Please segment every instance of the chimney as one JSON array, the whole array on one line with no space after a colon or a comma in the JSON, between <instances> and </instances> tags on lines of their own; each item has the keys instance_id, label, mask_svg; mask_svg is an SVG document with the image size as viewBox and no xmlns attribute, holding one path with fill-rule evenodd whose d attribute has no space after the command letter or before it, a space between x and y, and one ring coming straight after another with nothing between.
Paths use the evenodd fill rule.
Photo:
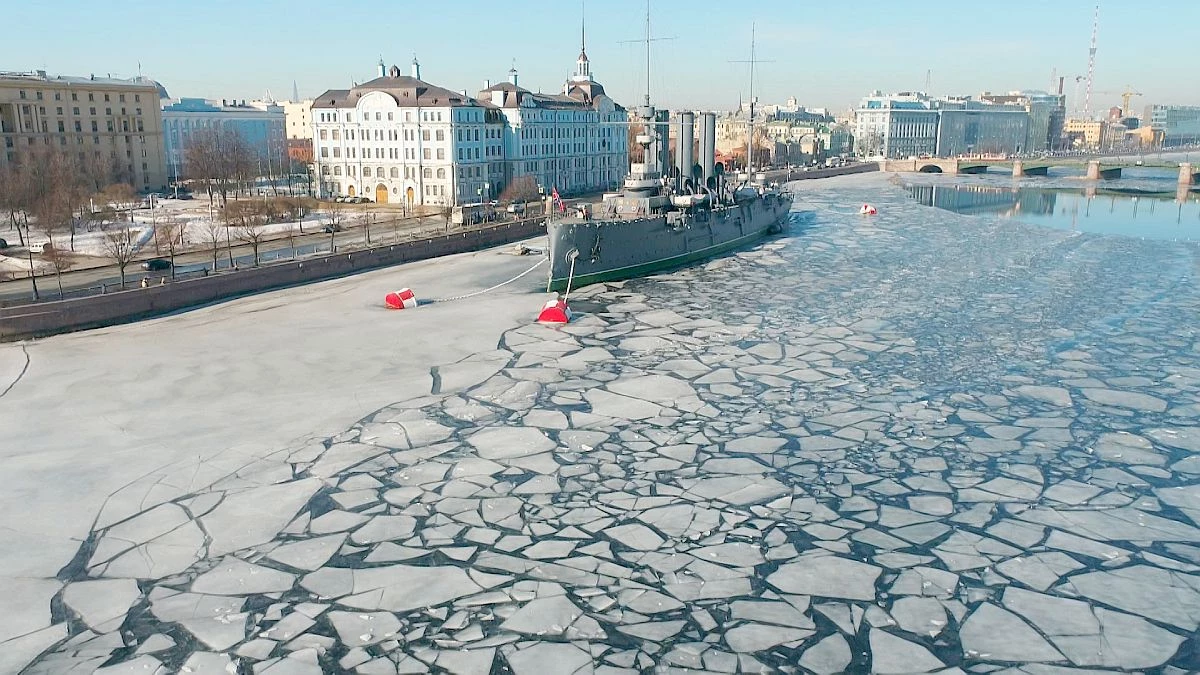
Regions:
<instances>
[{"instance_id":1,"label":"chimney","mask_svg":"<svg viewBox=\"0 0 1200 675\"><path fill-rule=\"evenodd\" d=\"M492 87L490 79L485 79L484 88L485 90L490 89L491 85Z\"/></svg>"},{"instance_id":2,"label":"chimney","mask_svg":"<svg viewBox=\"0 0 1200 675\"><path fill-rule=\"evenodd\" d=\"M421 79L420 65L415 55L412 62L412 77L415 79Z\"/></svg>"},{"instance_id":3,"label":"chimney","mask_svg":"<svg viewBox=\"0 0 1200 675\"><path fill-rule=\"evenodd\" d=\"M676 143L676 158L680 176L680 187L687 181L692 180L692 171L694 164L693 147L695 115L691 112L684 112L680 114L681 127Z\"/></svg>"}]
</instances>

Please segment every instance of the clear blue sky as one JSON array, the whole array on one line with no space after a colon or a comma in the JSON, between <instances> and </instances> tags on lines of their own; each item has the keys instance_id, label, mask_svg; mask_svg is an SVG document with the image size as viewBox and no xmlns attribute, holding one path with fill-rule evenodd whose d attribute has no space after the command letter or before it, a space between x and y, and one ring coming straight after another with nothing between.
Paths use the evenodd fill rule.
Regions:
<instances>
[{"instance_id":1,"label":"clear blue sky","mask_svg":"<svg viewBox=\"0 0 1200 675\"><path fill-rule=\"evenodd\" d=\"M294 79L303 98L371 78L380 55L407 70L414 51L422 63L422 78L447 88L477 92L485 78L502 79L515 58L523 87L556 91L573 67L578 52L580 13L579 0L474 0L354 2L287 0L126 1L60 0L55 3L8 3L0 70L45 69L52 73L133 75L139 68L165 85L173 97L257 98L268 88L276 99L290 98ZM758 57L774 61L759 66L755 91L764 104L796 95L803 104L843 109L871 90L922 89L930 69L934 95L1049 87L1052 67L1068 79L1065 91L1072 98L1075 76L1085 74L1094 2L1087 0L1021 0L983 2L960 0L897 0L738 2L655 0L652 10L653 33L676 39L654 44L653 98L661 106L731 109L748 91L748 67L728 61L748 58L751 21L758 24ZM1102 4L1095 90L1119 92L1128 84L1147 95L1131 106L1138 111L1147 103L1200 104L1196 64L1200 58L1200 0L1126 0ZM644 35L644 0L590 0L587 9L588 53L598 80L621 103L637 104L645 87L643 48L619 42ZM1115 94L1094 94L1094 109L1120 104Z\"/></svg>"}]
</instances>

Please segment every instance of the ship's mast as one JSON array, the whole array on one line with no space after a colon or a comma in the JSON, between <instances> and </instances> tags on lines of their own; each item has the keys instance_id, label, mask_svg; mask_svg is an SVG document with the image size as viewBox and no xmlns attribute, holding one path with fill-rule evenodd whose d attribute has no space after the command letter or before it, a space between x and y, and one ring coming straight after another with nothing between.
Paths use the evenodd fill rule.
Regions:
<instances>
[{"instance_id":1,"label":"ship's mast","mask_svg":"<svg viewBox=\"0 0 1200 675\"><path fill-rule=\"evenodd\" d=\"M752 35L750 55L750 74L749 97L749 105L747 129L748 133L747 138L747 156L746 165L747 175L752 169L753 134L755 101L754 94L755 39L755 24L752 22Z\"/></svg>"},{"instance_id":2,"label":"ship's mast","mask_svg":"<svg viewBox=\"0 0 1200 675\"><path fill-rule=\"evenodd\" d=\"M756 53L755 24L752 23L752 34L750 56L749 61L731 61L731 63L750 63L750 86L749 111L747 123L747 145L746 168L748 174L752 164L753 138L754 114L755 105L754 90L754 68L756 64L772 62L756 59Z\"/></svg>"},{"instance_id":3,"label":"ship's mast","mask_svg":"<svg viewBox=\"0 0 1200 675\"><path fill-rule=\"evenodd\" d=\"M650 0L647 0L645 26L646 31L645 42L646 70L646 91L644 100L644 104L648 109L650 106L650 93L651 63L650 44L652 40L651 35L651 5Z\"/></svg>"}]
</instances>

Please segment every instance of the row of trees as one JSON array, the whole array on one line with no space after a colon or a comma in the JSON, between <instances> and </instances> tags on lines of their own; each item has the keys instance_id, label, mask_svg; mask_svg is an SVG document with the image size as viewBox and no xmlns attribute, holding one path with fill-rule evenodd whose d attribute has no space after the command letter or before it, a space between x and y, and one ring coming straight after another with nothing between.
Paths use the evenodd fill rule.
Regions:
<instances>
[{"instance_id":1,"label":"row of trees","mask_svg":"<svg viewBox=\"0 0 1200 675\"><path fill-rule=\"evenodd\" d=\"M19 162L0 167L0 207L9 222L9 229L16 232L19 243L27 247L34 232L46 237L48 244L44 257L54 270L60 298L63 294L61 274L71 267L77 232L111 220L121 220L137 201L137 194L130 185L127 171L117 160L104 160L96 154L72 153L58 147L45 147L22 153ZM119 248L122 241L134 238L127 221L122 227L105 227L105 247ZM34 257L27 253L34 298L39 298ZM97 202L102 208L92 208Z\"/></svg>"}]
</instances>

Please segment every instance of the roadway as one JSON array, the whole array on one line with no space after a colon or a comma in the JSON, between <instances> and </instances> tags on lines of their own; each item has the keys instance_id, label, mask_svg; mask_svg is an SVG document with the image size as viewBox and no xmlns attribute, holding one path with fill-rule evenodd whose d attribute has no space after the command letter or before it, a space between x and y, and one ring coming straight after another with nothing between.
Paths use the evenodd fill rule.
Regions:
<instances>
[{"instance_id":1,"label":"roadway","mask_svg":"<svg viewBox=\"0 0 1200 675\"><path fill-rule=\"evenodd\" d=\"M333 234L320 232L321 224L313 223L308 226L318 231L297 234L290 240L285 236L262 242L259 247L259 264L331 252L331 246L336 250L367 248L367 228L356 222ZM371 246L426 237L463 230L463 226L448 225L443 215L428 215L373 224L370 230ZM108 263L62 273L62 283L65 297L90 295L109 290L119 290L121 282L119 268L114 264ZM177 253L175 257L174 277L183 279L197 276L213 269L213 256L210 247ZM244 268L254 266L253 248L249 245L233 239L230 249L221 244L218 250L216 270L229 270L232 255L233 267ZM28 303L34 300L29 277L0 281L0 306ZM144 279L153 284L172 281L171 270L147 271L141 268L142 257L126 267L126 288L136 287ZM58 300L58 286L53 273L36 277L41 301ZM600 194L564 200L565 204L600 201ZM530 215L540 210L540 204L532 202L527 205ZM385 218L392 214L380 211L375 216Z\"/></svg>"},{"instance_id":2,"label":"roadway","mask_svg":"<svg viewBox=\"0 0 1200 675\"><path fill-rule=\"evenodd\" d=\"M365 226L355 225L333 234L321 232L319 224L312 224L317 231L294 235L291 241L284 237L265 241L259 245L259 264L329 252L332 244L335 250L367 247ZM102 289L119 290L121 281L119 269L114 263L65 272L61 275L63 287L67 297L94 294ZM376 224L370 228L371 245L379 245L439 234L447 232L445 217L440 216L405 219L400 225ZM175 276L181 278L195 277L213 269L212 249L205 248L175 254ZM230 249L220 244L216 262L216 270L228 270L232 265L243 269L254 265L253 247L233 239ZM28 277L0 282L0 304L9 305L32 301L32 287ZM171 270L143 271L140 260L129 264L126 269L126 287L136 287L144 278L157 285L164 278L169 282L172 278ZM58 286L53 274L37 276L38 290L42 300L58 299ZM450 231L461 230L461 226L452 226Z\"/></svg>"}]
</instances>

